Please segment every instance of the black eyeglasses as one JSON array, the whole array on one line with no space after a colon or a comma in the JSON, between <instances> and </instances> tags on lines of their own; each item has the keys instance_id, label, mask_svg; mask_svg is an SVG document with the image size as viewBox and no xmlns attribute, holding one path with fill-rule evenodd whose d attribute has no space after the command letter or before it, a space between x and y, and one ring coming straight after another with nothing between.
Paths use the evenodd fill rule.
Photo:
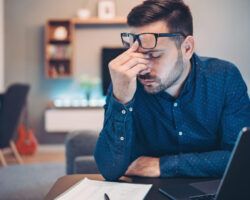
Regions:
<instances>
[{"instance_id":1,"label":"black eyeglasses","mask_svg":"<svg viewBox=\"0 0 250 200\"><path fill-rule=\"evenodd\" d=\"M153 49L156 47L157 43L159 37L176 37L180 36L185 38L186 36L182 33L143 33L139 34L127 33L121 33L121 36L122 42L125 48L130 48L136 40L137 40L141 48L146 49Z\"/></svg>"}]
</instances>

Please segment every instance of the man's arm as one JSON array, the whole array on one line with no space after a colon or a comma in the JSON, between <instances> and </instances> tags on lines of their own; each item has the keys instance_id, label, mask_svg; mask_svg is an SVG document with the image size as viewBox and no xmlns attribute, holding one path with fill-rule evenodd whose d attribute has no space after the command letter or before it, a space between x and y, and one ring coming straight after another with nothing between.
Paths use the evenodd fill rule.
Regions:
<instances>
[{"instance_id":1,"label":"man's arm","mask_svg":"<svg viewBox=\"0 0 250 200\"><path fill-rule=\"evenodd\" d=\"M105 109L105 113L104 126L101 132L97 142L95 151L94 156L99 170L106 180L116 180L123 175L127 168L130 162L130 158L132 141L133 133L132 122L133 100L125 105L122 104L115 100L111 92L107 98Z\"/></svg>"},{"instance_id":2,"label":"man's arm","mask_svg":"<svg viewBox=\"0 0 250 200\"><path fill-rule=\"evenodd\" d=\"M231 153L230 151L215 151L211 152L197 153L182 154L170 156L165 156L160 158L160 165L161 177L185 176L204 177L218 177L222 176L227 164L230 157Z\"/></svg>"},{"instance_id":3,"label":"man's arm","mask_svg":"<svg viewBox=\"0 0 250 200\"><path fill-rule=\"evenodd\" d=\"M148 56L137 52L139 45L136 41L129 49L117 57L109 63L109 69L113 86L112 91L110 90L105 108L105 117L103 130L101 132L96 146L95 155L96 162L101 173L108 180L115 180L122 176L129 165L131 154L131 148L133 137L132 111L133 98L137 88L136 79L138 73L146 73L150 68L146 65L149 63Z\"/></svg>"},{"instance_id":4,"label":"man's arm","mask_svg":"<svg viewBox=\"0 0 250 200\"><path fill-rule=\"evenodd\" d=\"M205 177L220 177L224 171L230 156L230 151L212 151L214 152L197 153L181 154L168 156L164 156L160 158L152 157L148 157L142 156L133 161L126 172L126 175L132 175L148 177L171 177L182 176Z\"/></svg>"}]
</instances>

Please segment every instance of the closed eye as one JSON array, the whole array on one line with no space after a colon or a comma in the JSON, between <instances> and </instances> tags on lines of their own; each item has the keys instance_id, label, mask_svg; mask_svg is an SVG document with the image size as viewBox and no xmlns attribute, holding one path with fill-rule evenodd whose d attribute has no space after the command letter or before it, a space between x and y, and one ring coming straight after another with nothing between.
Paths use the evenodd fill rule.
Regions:
<instances>
[{"instance_id":1,"label":"closed eye","mask_svg":"<svg viewBox=\"0 0 250 200\"><path fill-rule=\"evenodd\" d=\"M149 54L148 52L149 58L154 59L159 58L164 54L161 52L150 52Z\"/></svg>"}]
</instances>

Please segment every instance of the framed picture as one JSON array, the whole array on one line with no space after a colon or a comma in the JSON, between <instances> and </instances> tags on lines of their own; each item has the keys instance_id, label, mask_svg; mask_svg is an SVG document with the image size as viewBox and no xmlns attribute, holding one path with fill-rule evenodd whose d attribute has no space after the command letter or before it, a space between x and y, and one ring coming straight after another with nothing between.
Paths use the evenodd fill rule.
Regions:
<instances>
[{"instance_id":1,"label":"framed picture","mask_svg":"<svg viewBox=\"0 0 250 200\"><path fill-rule=\"evenodd\" d=\"M98 5L98 17L102 19L110 19L115 17L115 5L114 1L110 0L99 0Z\"/></svg>"}]
</instances>

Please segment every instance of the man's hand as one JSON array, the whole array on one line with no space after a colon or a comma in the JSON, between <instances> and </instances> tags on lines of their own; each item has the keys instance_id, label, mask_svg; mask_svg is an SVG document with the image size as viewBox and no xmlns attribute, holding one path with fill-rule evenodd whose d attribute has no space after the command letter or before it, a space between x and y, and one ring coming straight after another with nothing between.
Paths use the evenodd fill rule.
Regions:
<instances>
[{"instance_id":1,"label":"man's hand","mask_svg":"<svg viewBox=\"0 0 250 200\"><path fill-rule=\"evenodd\" d=\"M153 177L159 177L160 175L160 163L159 158L153 157L147 157L143 156L136 159L136 160L131 163L126 172L125 175L132 176L136 176Z\"/></svg>"},{"instance_id":2,"label":"man's hand","mask_svg":"<svg viewBox=\"0 0 250 200\"><path fill-rule=\"evenodd\" d=\"M109 63L109 68L113 86L113 93L116 99L122 103L125 104L130 101L133 97L136 90L136 80L137 74L143 71L148 71L148 67L147 65L149 62L148 57L149 56L144 54L136 52L139 47L139 46L138 42L135 42L131 47L131 48L126 51L122 54L117 57Z\"/></svg>"}]
</instances>

